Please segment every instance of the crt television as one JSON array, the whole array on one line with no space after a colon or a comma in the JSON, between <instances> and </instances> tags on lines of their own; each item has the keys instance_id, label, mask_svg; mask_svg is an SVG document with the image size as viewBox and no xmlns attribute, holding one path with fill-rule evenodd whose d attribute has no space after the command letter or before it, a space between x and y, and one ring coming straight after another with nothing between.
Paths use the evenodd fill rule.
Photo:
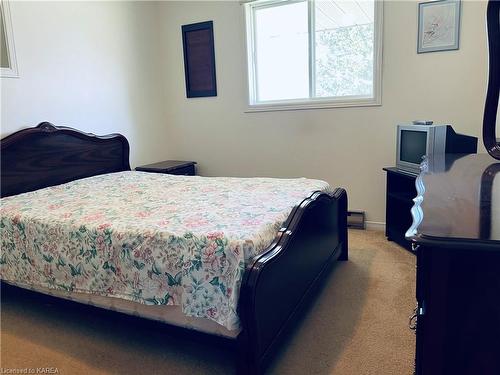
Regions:
<instances>
[{"instance_id":1,"label":"crt television","mask_svg":"<svg viewBox=\"0 0 500 375\"><path fill-rule=\"evenodd\" d=\"M397 126L397 144L396 167L414 173L419 173L420 169L420 165L424 156L432 157L447 154L445 153L465 154L476 153L478 139L475 137L458 134L454 131L451 125L421 125L407 124Z\"/></svg>"}]
</instances>

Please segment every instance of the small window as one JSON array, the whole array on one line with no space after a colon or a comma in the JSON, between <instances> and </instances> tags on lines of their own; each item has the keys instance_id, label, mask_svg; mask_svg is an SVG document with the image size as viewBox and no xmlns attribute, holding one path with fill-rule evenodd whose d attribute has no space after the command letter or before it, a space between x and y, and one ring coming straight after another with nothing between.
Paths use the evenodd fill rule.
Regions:
<instances>
[{"instance_id":1,"label":"small window","mask_svg":"<svg viewBox=\"0 0 500 375\"><path fill-rule=\"evenodd\" d=\"M374 0L351 1L339 0L312 0L292 1L275 0L271 1L257 1L246 4L248 66L250 110L273 110L374 105L379 105L381 101L381 51L382 3Z\"/></svg>"}]
</instances>

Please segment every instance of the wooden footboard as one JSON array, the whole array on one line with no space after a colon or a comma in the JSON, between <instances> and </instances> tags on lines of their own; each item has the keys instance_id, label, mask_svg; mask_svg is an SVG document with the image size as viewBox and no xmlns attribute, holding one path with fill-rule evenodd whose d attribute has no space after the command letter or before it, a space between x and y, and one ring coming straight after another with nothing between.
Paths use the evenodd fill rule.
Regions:
<instances>
[{"instance_id":1,"label":"wooden footboard","mask_svg":"<svg viewBox=\"0 0 500 375\"><path fill-rule=\"evenodd\" d=\"M333 261L348 259L347 221L347 195L344 189L336 189L333 195L317 192L296 207L274 241L265 252L253 259L247 268L242 284L239 309L243 329L239 338L240 360L239 367L242 372L254 374L260 373L268 361L279 340L291 324L313 288L326 272Z\"/></svg>"}]
</instances>

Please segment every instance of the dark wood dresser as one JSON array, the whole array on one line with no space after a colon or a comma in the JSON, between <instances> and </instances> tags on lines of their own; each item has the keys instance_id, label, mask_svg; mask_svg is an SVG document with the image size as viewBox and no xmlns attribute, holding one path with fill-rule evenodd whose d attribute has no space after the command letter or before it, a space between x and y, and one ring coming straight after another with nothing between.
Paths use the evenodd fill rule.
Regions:
<instances>
[{"instance_id":1,"label":"dark wood dresser","mask_svg":"<svg viewBox=\"0 0 500 375\"><path fill-rule=\"evenodd\" d=\"M417 307L410 321L410 327L416 330L416 373L423 375L443 374L500 375L500 162L485 154L472 155L448 155L424 161L421 174L417 177L416 184L418 194L412 209L413 224L407 233L407 238L413 240L413 248L417 255L417 280L416 291Z\"/></svg>"}]
</instances>

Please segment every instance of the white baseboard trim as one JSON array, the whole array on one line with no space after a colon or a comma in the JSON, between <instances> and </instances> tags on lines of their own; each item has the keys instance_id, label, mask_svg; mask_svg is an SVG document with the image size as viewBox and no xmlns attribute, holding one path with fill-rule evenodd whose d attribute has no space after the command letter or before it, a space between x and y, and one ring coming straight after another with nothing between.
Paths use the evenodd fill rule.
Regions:
<instances>
[{"instance_id":1,"label":"white baseboard trim","mask_svg":"<svg viewBox=\"0 0 500 375\"><path fill-rule=\"evenodd\" d=\"M384 223L386 222L369 221L365 221L367 231L368 230L385 231L386 224Z\"/></svg>"}]
</instances>

